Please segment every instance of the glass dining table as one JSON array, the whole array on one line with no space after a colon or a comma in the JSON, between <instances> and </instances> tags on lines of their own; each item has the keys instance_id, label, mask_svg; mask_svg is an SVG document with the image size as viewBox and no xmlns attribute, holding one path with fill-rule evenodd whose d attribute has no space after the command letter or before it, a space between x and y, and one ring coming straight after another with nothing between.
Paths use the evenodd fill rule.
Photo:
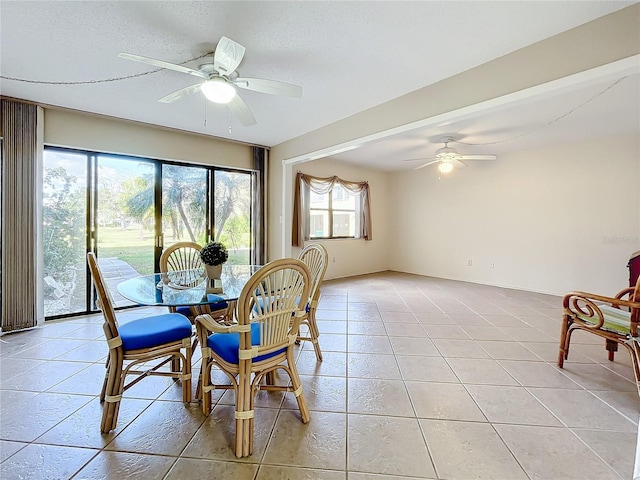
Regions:
<instances>
[{"instance_id":1,"label":"glass dining table","mask_svg":"<svg viewBox=\"0 0 640 480\"><path fill-rule=\"evenodd\" d=\"M127 299L140 305L176 307L185 306L194 307L207 305L215 301L223 301L233 302L238 299L244 286L261 265L233 265L223 264L221 279L209 279L204 268L176 271L139 276L125 280L117 285L118 292ZM215 294L218 298L211 297Z\"/></svg>"}]
</instances>

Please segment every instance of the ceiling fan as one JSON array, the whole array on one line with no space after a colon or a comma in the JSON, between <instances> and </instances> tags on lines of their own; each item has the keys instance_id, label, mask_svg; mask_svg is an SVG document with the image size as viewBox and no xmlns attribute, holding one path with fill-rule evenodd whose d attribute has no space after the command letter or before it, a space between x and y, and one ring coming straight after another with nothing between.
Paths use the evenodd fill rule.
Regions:
<instances>
[{"instance_id":1,"label":"ceiling fan","mask_svg":"<svg viewBox=\"0 0 640 480\"><path fill-rule=\"evenodd\" d=\"M434 157L412 159L404 161L408 161L430 160L415 168L417 170L437 163L439 171L444 174L451 172L456 167L462 167L466 166L463 160L495 160L497 155L489 154L459 154L456 149L448 146L448 143L453 142L454 138L450 136L444 136L441 141L445 146L436 150Z\"/></svg>"},{"instance_id":2,"label":"ceiling fan","mask_svg":"<svg viewBox=\"0 0 640 480\"><path fill-rule=\"evenodd\" d=\"M245 52L245 47L223 35L218 43L214 52L213 63L208 63L199 66L197 70L188 67L129 53L118 53L120 58L139 62L188 74L203 79L196 84L185 87L167 95L158 101L165 103L171 103L187 95L200 90L207 99L215 103L228 105L233 115L245 126L255 125L256 121L250 109L237 93L236 87L268 94L295 97L302 97L302 86L277 81L257 78L240 77L236 69L243 59Z\"/></svg>"}]
</instances>

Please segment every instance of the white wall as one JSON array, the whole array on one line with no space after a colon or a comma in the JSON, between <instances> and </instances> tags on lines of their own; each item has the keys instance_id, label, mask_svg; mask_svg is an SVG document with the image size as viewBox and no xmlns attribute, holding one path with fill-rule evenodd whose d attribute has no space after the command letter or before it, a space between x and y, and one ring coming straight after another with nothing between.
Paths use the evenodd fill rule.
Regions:
<instances>
[{"instance_id":1,"label":"white wall","mask_svg":"<svg viewBox=\"0 0 640 480\"><path fill-rule=\"evenodd\" d=\"M387 227L389 219L389 210L388 175L383 172L355 167L329 159L322 159L300 165L295 170L311 175L321 177L328 177L336 175L342 179L352 181L368 181L371 195L370 202L372 218L372 240L368 241L361 239L336 239L320 241L329 252L329 264L325 277L327 279L384 271L388 269L388 253L389 231ZM301 249L295 248L291 251L293 256L297 256ZM286 187L293 190L294 182Z\"/></svg>"},{"instance_id":2,"label":"white wall","mask_svg":"<svg viewBox=\"0 0 640 480\"><path fill-rule=\"evenodd\" d=\"M636 134L505 155L493 162L479 163L457 170L449 177L439 180L435 167L391 174L389 188L392 201L389 229L393 233L390 265L390 269L432 276L558 294L571 290L584 290L608 294L616 293L628 283L627 262L632 252L640 249L640 140Z\"/></svg>"}]
</instances>

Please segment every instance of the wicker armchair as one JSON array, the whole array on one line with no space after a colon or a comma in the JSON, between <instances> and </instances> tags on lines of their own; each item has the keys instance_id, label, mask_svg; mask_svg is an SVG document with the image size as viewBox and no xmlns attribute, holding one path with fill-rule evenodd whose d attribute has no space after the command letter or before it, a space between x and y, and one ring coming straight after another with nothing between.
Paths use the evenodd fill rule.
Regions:
<instances>
[{"instance_id":1,"label":"wicker armchair","mask_svg":"<svg viewBox=\"0 0 640 480\"><path fill-rule=\"evenodd\" d=\"M306 326L308 334L303 336L299 331L297 341L308 341L312 342L318 362L323 360L318 338L320 334L315 317L318 303L321 295L321 285L328 266L328 253L325 247L320 244L308 244L300 253L298 257L303 262L309 267L311 274L311 287L309 299L306 308L306 316L301 319L300 324Z\"/></svg>"},{"instance_id":2,"label":"wicker armchair","mask_svg":"<svg viewBox=\"0 0 640 480\"><path fill-rule=\"evenodd\" d=\"M100 401L105 403L103 410L101 425L101 432L106 433L116 428L120 403L124 391L148 375L170 376L182 380L183 402L191 402L191 362L192 350L191 346L192 324L185 316L175 313L155 315L132 321L119 327L110 296L94 254L90 252L86 256L97 294L96 304L102 312L104 319L103 327L109 349L103 386L100 396ZM131 382L125 384L127 375L138 375ZM135 370L131 368L143 364L146 370ZM170 371L160 370L163 366L169 364ZM161 361L149 364L153 360Z\"/></svg>"},{"instance_id":3,"label":"wicker armchair","mask_svg":"<svg viewBox=\"0 0 640 480\"><path fill-rule=\"evenodd\" d=\"M621 291L614 297L608 297L596 294L581 292L572 292L565 295L563 301L564 311L558 360L558 366L562 369L564 361L568 358L571 335L576 329L589 332L604 338L606 347L609 353L609 360L613 361L619 344L625 346L630 353L638 391L640 395L640 349L638 333L638 325L640 321L640 278L638 278L634 287L630 287Z\"/></svg>"},{"instance_id":4,"label":"wicker armchair","mask_svg":"<svg viewBox=\"0 0 640 480\"><path fill-rule=\"evenodd\" d=\"M177 271L204 268L200 256L200 251L202 247L196 243L190 242L178 242L166 248L162 253L160 259L160 273L167 273ZM195 322L195 317L200 314L207 313L213 317L225 321L229 316L229 304L221 296L213 294L208 295L212 303L207 305L193 306L169 307L169 311L183 314L193 322Z\"/></svg>"},{"instance_id":5,"label":"wicker armchair","mask_svg":"<svg viewBox=\"0 0 640 480\"><path fill-rule=\"evenodd\" d=\"M212 407L211 391L215 389L233 389L235 393L235 456L240 457L250 456L253 450L254 410L254 396L259 389L293 392L296 397L303 424L309 422L310 415L294 360L294 349L300 318L306 314L299 303L299 298L309 298L311 280L308 266L296 259L281 259L269 263L256 272L244 287L238 300L236 314L237 324L227 326L219 324L207 314L196 317L196 324L202 351L201 384L203 413L208 416ZM279 369L284 370L292 381L285 385L261 384L265 376ZM229 378L230 384L216 385L211 384L211 371L214 366L221 370Z\"/></svg>"}]
</instances>

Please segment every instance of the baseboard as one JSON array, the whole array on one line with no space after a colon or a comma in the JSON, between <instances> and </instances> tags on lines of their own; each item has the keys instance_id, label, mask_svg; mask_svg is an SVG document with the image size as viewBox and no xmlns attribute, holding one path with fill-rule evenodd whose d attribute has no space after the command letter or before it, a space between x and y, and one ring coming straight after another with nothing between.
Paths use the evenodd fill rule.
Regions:
<instances>
[{"instance_id":1,"label":"baseboard","mask_svg":"<svg viewBox=\"0 0 640 480\"><path fill-rule=\"evenodd\" d=\"M406 271L388 270L383 270L359 273L358 274L335 277L325 280L335 280L358 277L382 273L388 272L395 273L412 275L429 278L435 278L445 280L449 280L467 283L497 287L507 289L541 294L560 297L564 296L565 292L558 292L539 290L528 289L521 286L500 283L475 281L467 279L454 277L427 275L421 273Z\"/></svg>"}]
</instances>

